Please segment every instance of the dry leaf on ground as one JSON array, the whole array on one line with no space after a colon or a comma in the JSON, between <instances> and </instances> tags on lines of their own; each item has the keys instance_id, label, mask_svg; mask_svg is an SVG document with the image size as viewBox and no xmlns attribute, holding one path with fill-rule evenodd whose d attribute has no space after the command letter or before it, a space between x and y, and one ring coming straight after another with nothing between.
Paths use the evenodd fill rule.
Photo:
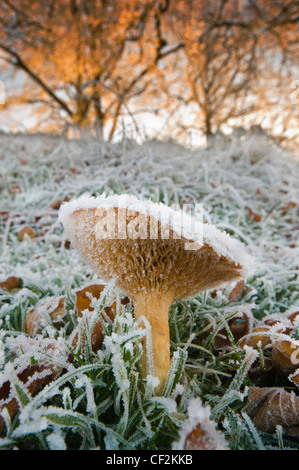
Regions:
<instances>
[{"instance_id":1,"label":"dry leaf on ground","mask_svg":"<svg viewBox=\"0 0 299 470\"><path fill-rule=\"evenodd\" d=\"M32 239L36 236L36 232L30 227L28 226L26 226L18 232L18 236L20 240L20 241L24 241L26 235L27 235Z\"/></svg>"},{"instance_id":2,"label":"dry leaf on ground","mask_svg":"<svg viewBox=\"0 0 299 470\"><path fill-rule=\"evenodd\" d=\"M56 376L60 373L61 369L57 366L47 363L41 364L32 364L27 367L18 374L18 379L24 384L31 396L34 396L42 386L47 384L54 380ZM10 382L6 380L0 387L0 413L5 407L11 419L16 415L19 409L19 404L16 398L11 396L11 390L12 386ZM0 435L3 434L5 427L5 419L0 415Z\"/></svg>"},{"instance_id":3,"label":"dry leaf on ground","mask_svg":"<svg viewBox=\"0 0 299 470\"><path fill-rule=\"evenodd\" d=\"M62 326L62 317L66 314L65 305L65 298L63 297L59 298L49 297L44 299L33 309L28 312L25 322L25 332L31 335L36 334L40 334L49 321L58 329Z\"/></svg>"},{"instance_id":4,"label":"dry leaf on ground","mask_svg":"<svg viewBox=\"0 0 299 470\"><path fill-rule=\"evenodd\" d=\"M21 288L22 284L22 282L20 278L14 276L10 276L12 277L9 277L4 281L0 283L0 288L1 288L10 292L15 289L20 288Z\"/></svg>"},{"instance_id":5,"label":"dry leaf on ground","mask_svg":"<svg viewBox=\"0 0 299 470\"><path fill-rule=\"evenodd\" d=\"M277 340L273 342L272 357L273 361L276 366L284 375L288 375L294 372L298 367L298 361L296 360L296 356L298 352L299 347L291 337L290 340Z\"/></svg>"},{"instance_id":6,"label":"dry leaf on ground","mask_svg":"<svg viewBox=\"0 0 299 470\"><path fill-rule=\"evenodd\" d=\"M265 432L274 433L278 424L282 427L285 433L289 435L299 435L299 397L292 392L290 393L281 388L263 387L249 387L248 401L243 410L253 421L257 428Z\"/></svg>"},{"instance_id":7,"label":"dry leaf on ground","mask_svg":"<svg viewBox=\"0 0 299 470\"><path fill-rule=\"evenodd\" d=\"M227 322L235 342L237 343L243 337L250 334L252 330L252 317L245 312L237 315ZM214 346L215 350L221 350L222 352L229 351L233 349L231 341L229 337L228 333L225 328L221 328L215 337Z\"/></svg>"},{"instance_id":8,"label":"dry leaf on ground","mask_svg":"<svg viewBox=\"0 0 299 470\"><path fill-rule=\"evenodd\" d=\"M211 410L209 406L203 406L202 402L200 398L195 398L190 400L188 408L188 418L182 425L180 432L180 437L178 441L174 443L173 450L227 450L229 449L223 433L217 429L217 424L210 418Z\"/></svg>"},{"instance_id":9,"label":"dry leaf on ground","mask_svg":"<svg viewBox=\"0 0 299 470\"><path fill-rule=\"evenodd\" d=\"M234 288L231 291L228 297L228 299L230 302L238 300L241 298L244 289L245 281L243 280L239 280L241 281L238 281Z\"/></svg>"},{"instance_id":10,"label":"dry leaf on ground","mask_svg":"<svg viewBox=\"0 0 299 470\"><path fill-rule=\"evenodd\" d=\"M79 317L82 317L84 309L91 312L94 310L92 306L91 297L99 299L102 293L106 286L101 284L93 284L86 287L76 292L76 310ZM104 334L103 335L103 330L102 321L99 319L94 325L91 337L92 348L95 353L100 347L102 343ZM117 306L115 300L111 306L105 306L104 309L105 314L113 321L115 317ZM77 327L73 332L71 345L75 349L78 343L78 339L79 331ZM126 305L130 300L126 297L121 300L121 305ZM84 342L84 339L81 340Z\"/></svg>"}]
</instances>

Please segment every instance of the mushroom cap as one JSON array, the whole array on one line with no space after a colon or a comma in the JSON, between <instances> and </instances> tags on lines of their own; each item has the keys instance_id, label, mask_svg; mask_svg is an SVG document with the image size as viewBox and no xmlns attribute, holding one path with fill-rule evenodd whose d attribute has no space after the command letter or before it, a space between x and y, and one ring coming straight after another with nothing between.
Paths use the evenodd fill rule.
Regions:
<instances>
[{"instance_id":1,"label":"mushroom cap","mask_svg":"<svg viewBox=\"0 0 299 470\"><path fill-rule=\"evenodd\" d=\"M219 286L232 281L245 278L252 274L255 268L253 259L246 251L243 244L210 224L201 223L182 211L176 211L164 204L139 200L135 195L108 196L104 195L97 197L83 196L60 206L59 218L65 229L66 235L84 260L106 281L115 279L117 287L132 298L141 293L158 292L171 292L174 299L185 299L193 296L202 291Z\"/></svg>"}]
</instances>

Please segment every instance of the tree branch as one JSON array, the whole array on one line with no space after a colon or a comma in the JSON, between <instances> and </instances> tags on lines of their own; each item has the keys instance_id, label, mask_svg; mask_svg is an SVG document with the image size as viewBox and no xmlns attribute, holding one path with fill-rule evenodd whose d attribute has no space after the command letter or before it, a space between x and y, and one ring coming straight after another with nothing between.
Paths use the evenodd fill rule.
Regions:
<instances>
[{"instance_id":1,"label":"tree branch","mask_svg":"<svg viewBox=\"0 0 299 470\"><path fill-rule=\"evenodd\" d=\"M73 113L64 101L59 98L49 87L41 78L37 76L15 51L12 50L4 44L0 43L0 49L1 49L10 55L13 59L12 61L8 61L14 66L22 70L50 96L71 118Z\"/></svg>"}]
</instances>

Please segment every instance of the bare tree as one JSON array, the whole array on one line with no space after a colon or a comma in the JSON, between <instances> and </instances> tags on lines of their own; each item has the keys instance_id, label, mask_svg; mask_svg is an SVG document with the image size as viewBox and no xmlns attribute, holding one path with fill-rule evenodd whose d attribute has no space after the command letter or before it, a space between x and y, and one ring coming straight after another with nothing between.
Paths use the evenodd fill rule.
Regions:
<instances>
[{"instance_id":1,"label":"bare tree","mask_svg":"<svg viewBox=\"0 0 299 470\"><path fill-rule=\"evenodd\" d=\"M275 98L281 97L285 105L286 115L296 114L291 106L287 106L292 91L290 78L298 75L298 50L299 0L274 0L216 0L209 2L201 0L91 0L82 3L78 0L2 0L0 7L0 43L1 59L14 69L22 73L24 78L22 88L7 100L6 106L23 103L34 104L43 116L48 116L61 127L76 125L80 129L91 129L112 139L122 118L126 115L130 116L136 132L141 132L137 117L143 108L165 116L165 125L170 127L170 120L186 134L189 126L203 133L209 140L215 132L237 125L249 125L263 114L271 113L274 123L282 111ZM275 69L277 62L281 68Z\"/></svg>"},{"instance_id":2,"label":"bare tree","mask_svg":"<svg viewBox=\"0 0 299 470\"><path fill-rule=\"evenodd\" d=\"M3 59L22 72L37 86L34 92L34 100L61 112L61 118L71 123L76 123L80 128L97 127L101 130L110 123L109 139L114 135L118 118L125 106L127 110L129 100L143 93L151 81L146 79L155 69L159 61L177 50L180 46L176 45L172 50L163 51L165 43L160 30L161 18L168 10L168 1L163 3L156 0L136 1L128 2L120 0L91 0L85 3L74 0L48 1L4 0L0 7L0 21L2 28L0 35L0 49L4 52ZM20 101L24 103L24 95L20 94Z\"/></svg>"},{"instance_id":3,"label":"bare tree","mask_svg":"<svg viewBox=\"0 0 299 470\"><path fill-rule=\"evenodd\" d=\"M238 126L250 127L258 122L262 114L265 118L262 124L269 129L269 122L276 123L282 120L282 115L289 116L292 111L292 120L294 123L296 113L290 99L290 84L299 74L298 65L298 47L299 1L271 1L259 2L255 0L242 1L236 0L217 0L213 2L185 1L178 2L176 9L172 11L174 28L178 40L184 42L184 47L172 61L173 71L165 78L164 91L169 97L170 105L175 95L186 111L189 106L189 120L180 120L183 132L193 128L204 134L209 141L216 132Z\"/></svg>"}]
</instances>

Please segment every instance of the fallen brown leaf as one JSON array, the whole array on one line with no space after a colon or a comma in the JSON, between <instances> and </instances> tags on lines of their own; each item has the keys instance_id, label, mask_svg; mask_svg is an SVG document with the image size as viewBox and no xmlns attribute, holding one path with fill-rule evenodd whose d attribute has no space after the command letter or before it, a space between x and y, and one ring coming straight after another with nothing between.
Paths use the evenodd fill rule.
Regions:
<instances>
[{"instance_id":1,"label":"fallen brown leaf","mask_svg":"<svg viewBox=\"0 0 299 470\"><path fill-rule=\"evenodd\" d=\"M270 332L270 327L255 327L257 328L253 328L252 333L241 341L240 346L243 347L246 345L255 348L253 349L258 349L259 347L264 348L268 345L272 344L271 343L271 338L266 334Z\"/></svg>"},{"instance_id":2,"label":"fallen brown leaf","mask_svg":"<svg viewBox=\"0 0 299 470\"><path fill-rule=\"evenodd\" d=\"M262 360L258 357L251 366L248 372L249 377L253 379L258 381L259 385L268 385L272 383L276 376L277 371L274 365L271 357L266 356Z\"/></svg>"},{"instance_id":3,"label":"fallen brown leaf","mask_svg":"<svg viewBox=\"0 0 299 470\"><path fill-rule=\"evenodd\" d=\"M297 317L298 315L299 317L299 310L288 314L287 317L294 325L294 322Z\"/></svg>"},{"instance_id":4,"label":"fallen brown leaf","mask_svg":"<svg viewBox=\"0 0 299 470\"><path fill-rule=\"evenodd\" d=\"M213 435L206 426L206 429L202 424L198 424L186 437L184 446L184 450L218 450L218 443L214 436L215 430Z\"/></svg>"},{"instance_id":5,"label":"fallen brown leaf","mask_svg":"<svg viewBox=\"0 0 299 470\"><path fill-rule=\"evenodd\" d=\"M188 419L183 424L179 441L174 446L175 449L186 450L228 450L228 448L225 436L221 431L217 430L216 423L211 418L211 410L209 406L204 407L200 398L190 400L188 408Z\"/></svg>"},{"instance_id":6,"label":"fallen brown leaf","mask_svg":"<svg viewBox=\"0 0 299 470\"><path fill-rule=\"evenodd\" d=\"M52 322L54 326L58 329L62 326L62 317L66 314L65 305L65 298L63 297L59 299L53 299L53 303L49 305L49 299L45 298L33 309L29 311L26 317L25 322L25 332L31 335L35 334L39 334L42 332L42 328L46 326L47 320L46 322L45 314L49 315Z\"/></svg>"},{"instance_id":7,"label":"fallen brown leaf","mask_svg":"<svg viewBox=\"0 0 299 470\"><path fill-rule=\"evenodd\" d=\"M57 200L53 202L52 201L51 207L52 209L57 210L60 208L61 204L68 201L69 200L68 197L65 197L65 198L61 200Z\"/></svg>"},{"instance_id":8,"label":"fallen brown leaf","mask_svg":"<svg viewBox=\"0 0 299 470\"><path fill-rule=\"evenodd\" d=\"M95 284L87 286L84 288L76 291L76 304L75 302L76 309L78 316L82 317L82 312L87 309L87 310L92 311L91 303L91 299L90 296L95 297L93 298L99 299L101 294L106 286L101 284Z\"/></svg>"},{"instance_id":9,"label":"fallen brown leaf","mask_svg":"<svg viewBox=\"0 0 299 470\"><path fill-rule=\"evenodd\" d=\"M294 356L298 350L298 346L295 345L291 338L288 340L277 340L273 342L272 353L272 358L274 363L277 367L284 375L288 375L294 372L298 368L298 364L294 360Z\"/></svg>"},{"instance_id":10,"label":"fallen brown leaf","mask_svg":"<svg viewBox=\"0 0 299 470\"><path fill-rule=\"evenodd\" d=\"M20 185L16 184L16 185L11 186L8 191L9 191L9 193L13 194L17 194L22 192Z\"/></svg>"},{"instance_id":11,"label":"fallen brown leaf","mask_svg":"<svg viewBox=\"0 0 299 470\"><path fill-rule=\"evenodd\" d=\"M228 297L228 299L230 302L234 301L239 300L242 294L244 289L245 281L241 279L231 291Z\"/></svg>"},{"instance_id":12,"label":"fallen brown leaf","mask_svg":"<svg viewBox=\"0 0 299 470\"><path fill-rule=\"evenodd\" d=\"M36 364L30 365L18 374L18 379L24 384L31 396L34 396L42 386L47 384L54 380L57 375L61 372L61 369L58 367L48 363L42 364ZM5 407L11 419L16 415L19 409L19 404L16 398L10 398L11 388L12 387L10 382L6 380L0 388L0 401L1 399L0 413ZM42 377L38 377L33 380L30 380L35 373L43 372L46 370L50 372L47 375ZM4 418L0 415L0 435L2 435L5 429L5 422Z\"/></svg>"},{"instance_id":13,"label":"fallen brown leaf","mask_svg":"<svg viewBox=\"0 0 299 470\"><path fill-rule=\"evenodd\" d=\"M261 430L268 433L274 433L278 424L282 427L284 432L289 435L299 435L299 397L292 392L290 393L281 388L263 387L250 387L249 390L247 403L243 410L253 421L256 427Z\"/></svg>"},{"instance_id":14,"label":"fallen brown leaf","mask_svg":"<svg viewBox=\"0 0 299 470\"><path fill-rule=\"evenodd\" d=\"M0 217L2 218L3 222L6 222L8 220L10 212L9 214L9 211L0 211Z\"/></svg>"},{"instance_id":15,"label":"fallen brown leaf","mask_svg":"<svg viewBox=\"0 0 299 470\"><path fill-rule=\"evenodd\" d=\"M252 329L252 325L251 318L244 312L241 317L237 316L228 321L228 325L229 327L235 342L238 342L242 338L247 335L251 333ZM232 345L228 333L225 328L221 328L215 337L214 346L215 350L228 351L232 350Z\"/></svg>"},{"instance_id":16,"label":"fallen brown leaf","mask_svg":"<svg viewBox=\"0 0 299 470\"><path fill-rule=\"evenodd\" d=\"M287 202L281 209L282 211L282 215L286 215L289 209L295 208L296 207L296 203L292 201Z\"/></svg>"},{"instance_id":17,"label":"fallen brown leaf","mask_svg":"<svg viewBox=\"0 0 299 470\"><path fill-rule=\"evenodd\" d=\"M1 288L8 291L9 292L13 291L14 289L21 288L22 284L22 280L19 278L14 276L10 276L12 277L9 277L4 281L0 283L0 288Z\"/></svg>"},{"instance_id":18,"label":"fallen brown leaf","mask_svg":"<svg viewBox=\"0 0 299 470\"><path fill-rule=\"evenodd\" d=\"M296 369L296 371L288 376L288 379L292 382L298 387L299 387L299 369ZM298 365L299 363L299 359L297 364Z\"/></svg>"},{"instance_id":19,"label":"fallen brown leaf","mask_svg":"<svg viewBox=\"0 0 299 470\"><path fill-rule=\"evenodd\" d=\"M22 241L23 241L25 237L25 235L27 235L32 239L36 236L36 232L30 227L28 226L26 226L18 232L18 236L21 242Z\"/></svg>"},{"instance_id":20,"label":"fallen brown leaf","mask_svg":"<svg viewBox=\"0 0 299 470\"><path fill-rule=\"evenodd\" d=\"M248 208L248 214L249 218L250 218L255 222L260 222L262 218L260 215L255 212L250 208Z\"/></svg>"},{"instance_id":21,"label":"fallen brown leaf","mask_svg":"<svg viewBox=\"0 0 299 470\"><path fill-rule=\"evenodd\" d=\"M81 289L76 292L76 302L75 304L77 313L79 317L82 317L84 310L93 311L93 307L91 306L91 302L90 295L95 298L99 300L101 294L106 286L101 284L93 284ZM91 336L92 349L95 353L99 349L102 343L104 335L102 323L100 319L95 323ZM113 321L115 317L116 310L117 306L115 301L111 306L104 307L104 311L107 316ZM75 349L78 343L78 329L76 329L73 334L72 343L72 347ZM126 297L121 300L122 305L126 305L130 300ZM83 341L84 344L84 338Z\"/></svg>"}]
</instances>

